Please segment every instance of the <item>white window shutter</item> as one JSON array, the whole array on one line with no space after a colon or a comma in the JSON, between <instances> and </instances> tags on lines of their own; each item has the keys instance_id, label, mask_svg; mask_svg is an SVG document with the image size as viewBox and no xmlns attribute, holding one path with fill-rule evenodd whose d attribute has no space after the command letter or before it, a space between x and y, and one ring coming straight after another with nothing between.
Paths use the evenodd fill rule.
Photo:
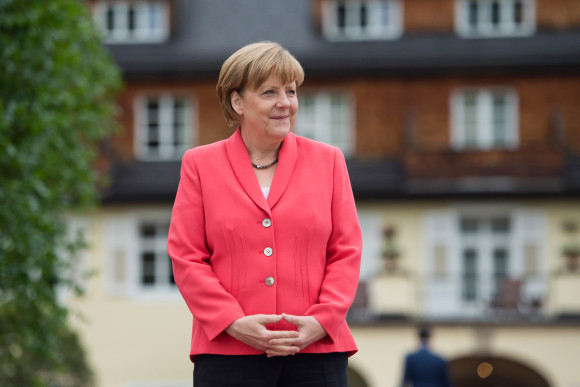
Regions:
<instances>
[{"instance_id":1,"label":"white window shutter","mask_svg":"<svg viewBox=\"0 0 580 387\"><path fill-rule=\"evenodd\" d=\"M523 280L523 296L527 302L535 299L541 299L546 292L548 264L547 259L545 238L547 234L546 225L546 215L541 211L523 210L519 210L514 213L514 233L512 250L514 253L514 266L511 274L516 278Z\"/></svg>"},{"instance_id":2,"label":"white window shutter","mask_svg":"<svg viewBox=\"0 0 580 387\"><path fill-rule=\"evenodd\" d=\"M130 218L123 216L115 216L109 218L105 223L106 247L106 255L103 261L104 266L103 270L106 288L110 294L120 296L126 296L130 290L131 280L131 263L133 251L131 247L134 243L135 236L134 228Z\"/></svg>"},{"instance_id":3,"label":"white window shutter","mask_svg":"<svg viewBox=\"0 0 580 387\"><path fill-rule=\"evenodd\" d=\"M359 221L363 238L363 244L361 262L360 281L367 282L369 279L378 275L382 267L381 254L382 233L381 224L381 219L376 213L366 210L359 211Z\"/></svg>"},{"instance_id":4,"label":"white window shutter","mask_svg":"<svg viewBox=\"0 0 580 387\"><path fill-rule=\"evenodd\" d=\"M425 315L433 318L442 317L449 313L457 312L460 291L459 284L459 264L456 254L456 219L451 211L443 210L441 211L431 211L426 214L424 220L424 232L425 240L422 261L422 283L424 287L422 290Z\"/></svg>"}]
</instances>

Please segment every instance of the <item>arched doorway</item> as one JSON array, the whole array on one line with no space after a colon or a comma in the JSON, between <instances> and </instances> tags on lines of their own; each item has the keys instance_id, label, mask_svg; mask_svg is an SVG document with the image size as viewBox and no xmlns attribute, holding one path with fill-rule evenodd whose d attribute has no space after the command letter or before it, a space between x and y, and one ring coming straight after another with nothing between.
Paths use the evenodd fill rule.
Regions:
<instances>
[{"instance_id":1,"label":"arched doorway","mask_svg":"<svg viewBox=\"0 0 580 387\"><path fill-rule=\"evenodd\" d=\"M493 356L475 356L456 359L449 362L451 376L455 383L455 387L550 387L545 378L539 373L528 366L516 361L504 358Z\"/></svg>"},{"instance_id":2,"label":"arched doorway","mask_svg":"<svg viewBox=\"0 0 580 387\"><path fill-rule=\"evenodd\" d=\"M348 376L348 387L368 387L368 385L360 373L355 370L350 366L349 366L347 370Z\"/></svg>"}]
</instances>

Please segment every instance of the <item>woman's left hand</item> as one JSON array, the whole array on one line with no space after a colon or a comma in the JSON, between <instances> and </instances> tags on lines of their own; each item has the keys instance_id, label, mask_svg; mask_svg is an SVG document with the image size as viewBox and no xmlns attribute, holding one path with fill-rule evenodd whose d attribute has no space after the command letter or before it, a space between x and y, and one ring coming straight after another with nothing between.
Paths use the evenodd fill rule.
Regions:
<instances>
[{"instance_id":1,"label":"woman's left hand","mask_svg":"<svg viewBox=\"0 0 580 387\"><path fill-rule=\"evenodd\" d=\"M320 323L312 316L298 316L283 314L282 316L284 320L298 327L299 336L295 338L273 339L268 342L274 345L281 345L296 346L300 348L301 350L307 347L311 344L327 336L327 333Z\"/></svg>"}]
</instances>

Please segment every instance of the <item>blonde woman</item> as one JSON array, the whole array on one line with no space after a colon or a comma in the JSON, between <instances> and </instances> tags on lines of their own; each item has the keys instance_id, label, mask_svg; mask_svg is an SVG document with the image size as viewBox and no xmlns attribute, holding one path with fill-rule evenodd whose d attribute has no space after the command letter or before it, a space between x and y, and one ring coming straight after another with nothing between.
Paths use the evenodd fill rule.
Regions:
<instances>
[{"instance_id":1,"label":"blonde woman","mask_svg":"<svg viewBox=\"0 0 580 387\"><path fill-rule=\"evenodd\" d=\"M297 90L304 78L303 68L292 55L277 43L261 42L242 47L223 63L217 86L217 92L226 121L237 128L231 138L189 150L183 158L180 182L173 211L168 246L177 285L193 316L191 358L194 363L194 383L196 387L247 386L347 386L347 358L356 352L357 348L345 319L357 288L362 242L353 195L343 155L338 148L294 135L292 131L298 110Z\"/></svg>"}]
</instances>

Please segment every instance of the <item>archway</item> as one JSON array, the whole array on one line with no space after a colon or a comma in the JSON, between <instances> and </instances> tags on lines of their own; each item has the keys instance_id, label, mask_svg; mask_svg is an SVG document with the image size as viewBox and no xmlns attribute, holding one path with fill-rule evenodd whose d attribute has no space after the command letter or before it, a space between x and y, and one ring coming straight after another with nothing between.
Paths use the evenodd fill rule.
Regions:
<instances>
[{"instance_id":1,"label":"archway","mask_svg":"<svg viewBox=\"0 0 580 387\"><path fill-rule=\"evenodd\" d=\"M355 370L350 366L349 365L347 370L348 376L348 387L368 387L368 385L360 373Z\"/></svg>"},{"instance_id":2,"label":"archway","mask_svg":"<svg viewBox=\"0 0 580 387\"><path fill-rule=\"evenodd\" d=\"M455 383L455 387L550 387L546 379L538 372L528 366L516 361L495 356L474 356L456 359L449 362L451 376Z\"/></svg>"}]
</instances>

